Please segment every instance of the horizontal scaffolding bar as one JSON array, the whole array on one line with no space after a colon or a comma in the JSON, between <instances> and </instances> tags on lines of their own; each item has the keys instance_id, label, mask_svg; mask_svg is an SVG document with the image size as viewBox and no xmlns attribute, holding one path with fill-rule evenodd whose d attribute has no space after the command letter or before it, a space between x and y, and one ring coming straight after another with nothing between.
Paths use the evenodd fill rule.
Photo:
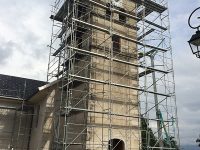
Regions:
<instances>
[{"instance_id":1,"label":"horizontal scaffolding bar","mask_svg":"<svg viewBox=\"0 0 200 150\"><path fill-rule=\"evenodd\" d=\"M156 72L152 70L148 70L147 68L147 70L140 73L139 72L139 77L142 77L151 73Z\"/></svg>"},{"instance_id":2,"label":"horizontal scaffolding bar","mask_svg":"<svg viewBox=\"0 0 200 150\"><path fill-rule=\"evenodd\" d=\"M107 81L105 81L94 79L89 78L85 77L72 74L70 74L68 75L78 80L82 80L91 82L95 82L105 84L110 84L114 86L125 88L131 89L139 91L146 92L152 94L160 95L161 96L170 97L170 95L166 94L159 93L151 91L146 90L139 88L131 86L120 84Z\"/></svg>"},{"instance_id":3,"label":"horizontal scaffolding bar","mask_svg":"<svg viewBox=\"0 0 200 150\"><path fill-rule=\"evenodd\" d=\"M138 116L134 115L136 116L131 115L121 114L109 112L102 111L98 111L81 108L73 107L68 106L68 107L63 108L67 110L66 111L68 110L68 112L62 112L64 111L60 112L64 114L62 115L66 114L64 115L68 115L69 111L77 111L81 112L81 111L89 113L94 113L108 115L116 116L121 117L133 118L138 119L146 119L154 121L161 121L161 119L148 118L146 117ZM163 122L174 122L171 120L163 120Z\"/></svg>"},{"instance_id":4,"label":"horizontal scaffolding bar","mask_svg":"<svg viewBox=\"0 0 200 150\"><path fill-rule=\"evenodd\" d=\"M113 61L126 64L129 65L131 65L137 67L144 68L155 71L162 73L168 74L170 72L166 71L165 71L153 68L154 67L148 67L141 65L140 65L133 63L121 60L116 58L112 58L112 62ZM76 47L66 46L67 48L72 49L78 52L83 53L90 55L101 57L106 59L110 59L108 56L101 54L93 52L90 51L77 48Z\"/></svg>"},{"instance_id":5,"label":"horizontal scaffolding bar","mask_svg":"<svg viewBox=\"0 0 200 150\"><path fill-rule=\"evenodd\" d=\"M128 28L133 29L138 31L140 28L139 28L135 25L131 25L120 21L117 19L113 18L113 23L115 23ZM105 16L105 15L100 14L93 12L90 14L95 16L96 17L100 17L98 18L104 19L108 21L110 21L110 18Z\"/></svg>"},{"instance_id":6,"label":"horizontal scaffolding bar","mask_svg":"<svg viewBox=\"0 0 200 150\"><path fill-rule=\"evenodd\" d=\"M137 129L138 131L139 127L137 126L131 126L117 125L112 125L112 129L125 129L123 130L132 129ZM110 128L110 125L108 124L100 124L94 123L96 124L92 123L88 123L87 127L88 125L88 127L99 128L99 127L104 128Z\"/></svg>"},{"instance_id":7,"label":"horizontal scaffolding bar","mask_svg":"<svg viewBox=\"0 0 200 150\"><path fill-rule=\"evenodd\" d=\"M114 35L120 36L119 37L124 39L135 43L142 46L158 50L163 52L167 52L169 50L161 48L146 44L143 44L143 43L136 40L120 34L115 32L111 33ZM75 18L73 18L71 19L79 23L95 29L102 31L106 33L111 34L110 32L112 32L108 29L106 29L99 26L97 26L93 24L91 24L87 22L85 22Z\"/></svg>"},{"instance_id":8,"label":"horizontal scaffolding bar","mask_svg":"<svg viewBox=\"0 0 200 150\"><path fill-rule=\"evenodd\" d=\"M139 17L137 17L133 15L131 15L131 13L121 11L117 9L113 8L111 8L112 11L126 16L131 18L139 22L140 21L142 20L143 21L149 24L161 29L165 31L167 30L167 28L159 25L143 18L143 19ZM63 22L63 18L64 19L66 14L60 14L61 11L59 9L59 11L55 16L53 15L50 16L51 19L61 22ZM105 5L100 3L93 0L89 0L90 3L91 1L91 3L96 5L102 8L106 9L110 9L110 7L108 7ZM61 16L63 17L58 17ZM62 7L61 9L63 9Z\"/></svg>"},{"instance_id":9,"label":"horizontal scaffolding bar","mask_svg":"<svg viewBox=\"0 0 200 150\"><path fill-rule=\"evenodd\" d=\"M139 22L140 21L142 20L143 21L149 24L161 29L165 31L168 29L164 27L150 21L145 19L142 19L133 15L130 13L124 12L114 8L111 8L112 11L126 16L135 20ZM110 9L110 7L108 7L105 5L100 3L93 0L89 0L90 2L102 8L106 9Z\"/></svg>"},{"instance_id":10,"label":"horizontal scaffolding bar","mask_svg":"<svg viewBox=\"0 0 200 150\"><path fill-rule=\"evenodd\" d=\"M140 5L142 5L149 9L151 9L153 11L160 13L162 13L166 10L168 9L166 7L159 4L151 0L143 0L145 1L141 0L130 0Z\"/></svg>"},{"instance_id":11,"label":"horizontal scaffolding bar","mask_svg":"<svg viewBox=\"0 0 200 150\"><path fill-rule=\"evenodd\" d=\"M147 9L149 8L145 9L146 8L143 9L139 12L137 14L138 17L141 18L145 15L145 17L152 13L154 11L151 9Z\"/></svg>"},{"instance_id":12,"label":"horizontal scaffolding bar","mask_svg":"<svg viewBox=\"0 0 200 150\"><path fill-rule=\"evenodd\" d=\"M6 99L13 100L23 101L24 99L12 97L6 96L0 96L0 98Z\"/></svg>"},{"instance_id":13,"label":"horizontal scaffolding bar","mask_svg":"<svg viewBox=\"0 0 200 150\"><path fill-rule=\"evenodd\" d=\"M169 30L165 27L159 25L155 23L145 19L143 21L151 25L161 29L165 31Z\"/></svg>"},{"instance_id":14,"label":"horizontal scaffolding bar","mask_svg":"<svg viewBox=\"0 0 200 150\"><path fill-rule=\"evenodd\" d=\"M130 14L130 12L126 12L128 11L124 12L114 8L111 8L107 6L104 4L102 4L93 0L89 0L89 2L93 3L91 4L95 4L95 5L104 9L110 9L114 12L127 16L133 19L138 21L141 20L141 19L135 16Z\"/></svg>"},{"instance_id":15,"label":"horizontal scaffolding bar","mask_svg":"<svg viewBox=\"0 0 200 150\"><path fill-rule=\"evenodd\" d=\"M16 107L12 107L4 106L0 106L0 109L5 109L16 110Z\"/></svg>"},{"instance_id":16,"label":"horizontal scaffolding bar","mask_svg":"<svg viewBox=\"0 0 200 150\"><path fill-rule=\"evenodd\" d=\"M52 54L52 56L56 56L65 46L65 44L63 42L60 47Z\"/></svg>"},{"instance_id":17,"label":"horizontal scaffolding bar","mask_svg":"<svg viewBox=\"0 0 200 150\"><path fill-rule=\"evenodd\" d=\"M156 30L152 28L150 30L146 32L142 35L137 38L138 41L142 39L146 36L150 34Z\"/></svg>"}]
</instances>

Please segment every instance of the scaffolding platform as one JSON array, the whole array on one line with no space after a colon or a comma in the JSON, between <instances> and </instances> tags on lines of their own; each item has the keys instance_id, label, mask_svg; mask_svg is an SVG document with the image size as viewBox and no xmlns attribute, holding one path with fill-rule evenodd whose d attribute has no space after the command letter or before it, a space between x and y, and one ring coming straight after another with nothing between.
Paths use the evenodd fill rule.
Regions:
<instances>
[{"instance_id":1,"label":"scaffolding platform","mask_svg":"<svg viewBox=\"0 0 200 150\"><path fill-rule=\"evenodd\" d=\"M139 72L139 77L142 77L154 72L156 71L151 70L147 70L145 71L144 71L140 73Z\"/></svg>"},{"instance_id":2,"label":"scaffolding platform","mask_svg":"<svg viewBox=\"0 0 200 150\"><path fill-rule=\"evenodd\" d=\"M51 19L61 22L63 22L64 18L66 17L68 8L66 0L61 7L56 14L57 15L51 15L50 18Z\"/></svg>"},{"instance_id":3,"label":"scaffolding platform","mask_svg":"<svg viewBox=\"0 0 200 150\"><path fill-rule=\"evenodd\" d=\"M152 28L150 30L146 32L142 35L141 35L138 37L137 38L138 42L139 41L145 37L146 36L150 34L156 30Z\"/></svg>"},{"instance_id":4,"label":"scaffolding platform","mask_svg":"<svg viewBox=\"0 0 200 150\"><path fill-rule=\"evenodd\" d=\"M139 6L142 5L143 5L147 8L149 8L147 9L153 12L154 11L160 13L162 13L166 10L168 9L166 7L159 4L151 0L144 0L146 1L138 0L131 0L133 1L139 5Z\"/></svg>"},{"instance_id":5,"label":"scaffolding platform","mask_svg":"<svg viewBox=\"0 0 200 150\"><path fill-rule=\"evenodd\" d=\"M146 8L147 9L142 9L141 11L137 13L137 17L142 18L143 16L145 17L152 13L154 11L152 9ZM144 14L145 14L146 15L144 15Z\"/></svg>"},{"instance_id":6,"label":"scaffolding platform","mask_svg":"<svg viewBox=\"0 0 200 150\"><path fill-rule=\"evenodd\" d=\"M65 45L65 43L62 43L58 49L52 54L52 56L56 56L64 49Z\"/></svg>"}]
</instances>

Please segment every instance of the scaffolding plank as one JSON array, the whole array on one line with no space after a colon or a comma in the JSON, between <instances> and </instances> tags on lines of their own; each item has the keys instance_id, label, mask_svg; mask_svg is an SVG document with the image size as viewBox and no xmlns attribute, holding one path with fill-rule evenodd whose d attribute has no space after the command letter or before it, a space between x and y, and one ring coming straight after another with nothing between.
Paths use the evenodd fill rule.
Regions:
<instances>
[{"instance_id":1,"label":"scaffolding plank","mask_svg":"<svg viewBox=\"0 0 200 150\"><path fill-rule=\"evenodd\" d=\"M142 39L146 36L150 34L156 30L152 28L151 29L142 35L137 38L138 41Z\"/></svg>"},{"instance_id":2,"label":"scaffolding plank","mask_svg":"<svg viewBox=\"0 0 200 150\"><path fill-rule=\"evenodd\" d=\"M160 13L162 13L166 10L168 9L166 7L159 4L151 0L143 0L145 1L141 0L131 0L140 5L146 6L145 7L152 10L153 11Z\"/></svg>"},{"instance_id":3,"label":"scaffolding plank","mask_svg":"<svg viewBox=\"0 0 200 150\"><path fill-rule=\"evenodd\" d=\"M147 16L153 12L153 10L148 8L147 9L143 9L139 12L137 13L137 17L142 18Z\"/></svg>"},{"instance_id":4,"label":"scaffolding plank","mask_svg":"<svg viewBox=\"0 0 200 150\"><path fill-rule=\"evenodd\" d=\"M148 51L146 53L140 52L138 54L138 58L141 59L142 57L149 56L153 53L157 51L155 50L152 50Z\"/></svg>"},{"instance_id":5,"label":"scaffolding plank","mask_svg":"<svg viewBox=\"0 0 200 150\"><path fill-rule=\"evenodd\" d=\"M66 71L67 71L67 68L64 68L64 69L58 72L55 76L55 77L59 77L60 76Z\"/></svg>"},{"instance_id":6,"label":"scaffolding plank","mask_svg":"<svg viewBox=\"0 0 200 150\"><path fill-rule=\"evenodd\" d=\"M63 18L57 16L51 15L50 18L51 19L55 20L59 22L63 22Z\"/></svg>"},{"instance_id":7,"label":"scaffolding plank","mask_svg":"<svg viewBox=\"0 0 200 150\"><path fill-rule=\"evenodd\" d=\"M60 33L58 34L58 38L61 38L64 33L66 32L66 28L62 27Z\"/></svg>"},{"instance_id":8,"label":"scaffolding plank","mask_svg":"<svg viewBox=\"0 0 200 150\"><path fill-rule=\"evenodd\" d=\"M162 26L150 21L145 19L144 21L149 24L156 27L161 29L165 31L167 31L167 28Z\"/></svg>"},{"instance_id":9,"label":"scaffolding plank","mask_svg":"<svg viewBox=\"0 0 200 150\"><path fill-rule=\"evenodd\" d=\"M63 5L61 7L55 15L51 15L50 18L51 19L61 22L63 22L64 19L67 14L68 10L67 3L67 1L64 1Z\"/></svg>"},{"instance_id":10,"label":"scaffolding plank","mask_svg":"<svg viewBox=\"0 0 200 150\"><path fill-rule=\"evenodd\" d=\"M60 47L51 55L53 56L57 56L58 53L62 50L64 50L62 49L66 46L65 45L63 42Z\"/></svg>"},{"instance_id":11,"label":"scaffolding plank","mask_svg":"<svg viewBox=\"0 0 200 150\"><path fill-rule=\"evenodd\" d=\"M77 53L77 52L71 56L71 58L74 57L76 61L79 61L80 59L81 58L85 56L85 55L81 53ZM69 57L65 62L60 65L62 66L66 66L64 67L68 66L69 62Z\"/></svg>"},{"instance_id":12,"label":"scaffolding plank","mask_svg":"<svg viewBox=\"0 0 200 150\"><path fill-rule=\"evenodd\" d=\"M140 73L139 74L139 78L140 78L151 73L155 72L156 71L152 70L147 69L147 70Z\"/></svg>"}]
</instances>

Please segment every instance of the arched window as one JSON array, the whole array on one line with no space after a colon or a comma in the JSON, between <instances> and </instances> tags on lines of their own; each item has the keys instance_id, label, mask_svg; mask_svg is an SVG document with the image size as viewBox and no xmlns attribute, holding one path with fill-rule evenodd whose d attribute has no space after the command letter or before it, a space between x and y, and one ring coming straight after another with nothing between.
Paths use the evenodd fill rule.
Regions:
<instances>
[{"instance_id":1,"label":"arched window","mask_svg":"<svg viewBox=\"0 0 200 150\"><path fill-rule=\"evenodd\" d=\"M108 150L125 150L125 144L123 140L119 139L113 139L109 140L109 141L108 145L109 143Z\"/></svg>"}]
</instances>

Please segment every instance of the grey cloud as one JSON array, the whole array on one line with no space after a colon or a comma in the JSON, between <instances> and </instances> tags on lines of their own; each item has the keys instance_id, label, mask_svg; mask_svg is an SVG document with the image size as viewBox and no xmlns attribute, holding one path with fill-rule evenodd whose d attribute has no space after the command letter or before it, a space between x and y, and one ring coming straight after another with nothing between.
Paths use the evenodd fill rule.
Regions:
<instances>
[{"instance_id":1,"label":"grey cloud","mask_svg":"<svg viewBox=\"0 0 200 150\"><path fill-rule=\"evenodd\" d=\"M174 0L169 0L170 16L171 21L172 41L173 47L175 75L176 87L177 102L178 106L178 112L180 132L181 144L184 145L188 144L195 145L195 140L200 133L200 108L199 110L200 102L200 93L199 89L200 81L200 60L194 57L191 52L190 48L187 42L191 36L195 31L191 30L188 25L187 22L190 13L195 9L199 2L195 0L185 0L177 1L175 6ZM189 147L189 146L184 148L189 150ZM195 146L194 145L191 149L193 150Z\"/></svg>"},{"instance_id":2,"label":"grey cloud","mask_svg":"<svg viewBox=\"0 0 200 150\"><path fill-rule=\"evenodd\" d=\"M7 41L9 42L0 42L0 59L1 57L0 62L1 65L6 63L9 59L11 56L12 58L13 53L16 48L17 46L18 48L17 44L11 41Z\"/></svg>"},{"instance_id":3,"label":"grey cloud","mask_svg":"<svg viewBox=\"0 0 200 150\"><path fill-rule=\"evenodd\" d=\"M197 144L193 145L191 145L187 144L189 145L184 145L182 146L183 150L199 150L199 148Z\"/></svg>"},{"instance_id":4,"label":"grey cloud","mask_svg":"<svg viewBox=\"0 0 200 150\"><path fill-rule=\"evenodd\" d=\"M27 31L23 39L24 39L24 43L25 47L22 51L24 54L29 55L34 58L37 59L44 59L44 58L46 59L48 55L48 49L46 45L49 43L46 43L40 41L41 37L37 36L34 32L27 30Z\"/></svg>"},{"instance_id":5,"label":"grey cloud","mask_svg":"<svg viewBox=\"0 0 200 150\"><path fill-rule=\"evenodd\" d=\"M200 114L199 110L200 102L196 102L198 101L200 100L196 98L195 101L195 102L189 102L185 104L189 107L186 108L190 111L196 112L196 113ZM199 122L200 123L199 115L195 120Z\"/></svg>"},{"instance_id":6,"label":"grey cloud","mask_svg":"<svg viewBox=\"0 0 200 150\"><path fill-rule=\"evenodd\" d=\"M49 6L52 4L53 0L41 0L43 1L38 0L30 1L24 0L20 0L20 2L2 0L0 3L1 8L0 11L1 14L5 14L0 19L0 23L8 27L15 37L17 34L17 39L21 41L20 42L19 45L23 45L21 49L17 50L36 59L40 59L44 58L47 53L48 56L48 53L44 52L47 44L49 44L50 39L50 32L51 26L50 19L49 19L51 7ZM49 33L49 34L45 34L45 33ZM5 13L8 12L10 13Z\"/></svg>"},{"instance_id":7,"label":"grey cloud","mask_svg":"<svg viewBox=\"0 0 200 150\"><path fill-rule=\"evenodd\" d=\"M34 79L46 79L46 73L48 60L49 48L46 47L47 44L49 44L51 31L51 25L49 17L50 15L51 6L50 6L54 0L35 0L33 1L21 0L18 2L11 0L12 1L2 0L0 2L0 13L4 15L0 19L0 27L1 25L0 31L1 35L0 36L0 64L5 64L1 68L1 73L8 73L14 75L29 77L37 77ZM3 38L7 40L7 41L15 41L11 43L5 43ZM17 43L18 47L14 47L16 46L11 44ZM7 31L5 36L3 29ZM8 63L6 63L10 61L14 64ZM19 73L18 69L22 69Z\"/></svg>"}]
</instances>

